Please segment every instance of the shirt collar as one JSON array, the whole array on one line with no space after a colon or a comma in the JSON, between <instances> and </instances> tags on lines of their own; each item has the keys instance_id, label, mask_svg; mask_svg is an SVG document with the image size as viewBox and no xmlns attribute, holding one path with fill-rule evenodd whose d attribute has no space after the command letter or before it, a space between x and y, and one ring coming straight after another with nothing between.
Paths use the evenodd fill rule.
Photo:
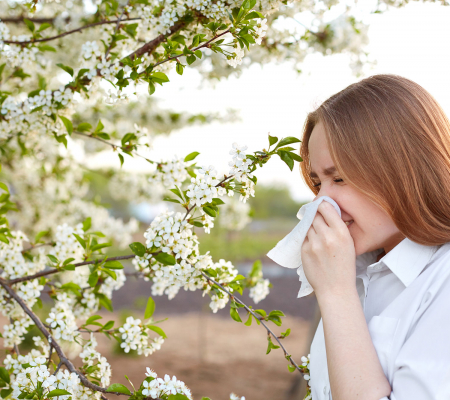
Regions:
<instances>
[{"instance_id":1,"label":"shirt collar","mask_svg":"<svg viewBox=\"0 0 450 400\"><path fill-rule=\"evenodd\" d=\"M401 242L385 255L377 262L376 259L379 254L383 252L383 249L380 249L362 254L356 257L357 274L361 274L366 272L379 272L382 265L390 269L401 281L407 288L423 270L439 247L440 246L427 246L416 243L405 237Z\"/></svg>"}]
</instances>

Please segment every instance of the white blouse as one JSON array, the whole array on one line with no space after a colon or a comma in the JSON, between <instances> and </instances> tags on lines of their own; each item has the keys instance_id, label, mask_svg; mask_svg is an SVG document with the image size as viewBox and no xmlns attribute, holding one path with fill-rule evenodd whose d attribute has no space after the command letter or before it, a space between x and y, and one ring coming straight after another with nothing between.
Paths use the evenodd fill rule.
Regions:
<instances>
[{"instance_id":1,"label":"white blouse","mask_svg":"<svg viewBox=\"0 0 450 400\"><path fill-rule=\"evenodd\" d=\"M440 246L423 246L406 238L377 262L376 258L384 249L368 252L356 257L356 285L370 334L384 372L392 388L390 396L379 400L450 400L450 242ZM310 352L310 381L312 400L332 400L327 364L322 318L315 333Z\"/></svg>"}]
</instances>

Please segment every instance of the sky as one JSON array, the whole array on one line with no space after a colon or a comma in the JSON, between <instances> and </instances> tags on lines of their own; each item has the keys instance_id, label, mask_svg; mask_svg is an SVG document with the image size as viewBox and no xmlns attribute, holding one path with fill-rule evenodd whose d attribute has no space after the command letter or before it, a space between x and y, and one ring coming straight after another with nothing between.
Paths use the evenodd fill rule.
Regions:
<instances>
[{"instance_id":1,"label":"sky","mask_svg":"<svg viewBox=\"0 0 450 400\"><path fill-rule=\"evenodd\" d=\"M170 159L174 155L184 156L193 151L199 151L198 165L215 165L218 171L226 172L231 157L228 153L233 142L248 146L248 151L257 151L268 145L267 134L279 137L293 136L300 137L306 115L332 94L361 79L352 75L348 56L341 54L329 56L314 54L307 57L302 66L303 74L297 74L289 64L267 64L263 66L255 64L245 70L239 78L232 77L214 84L200 85L201 80L197 70L186 68L183 77L171 72L169 76L171 82L157 88L155 95L160 101L159 105L164 108L193 113L216 112L231 108L239 110L240 121L229 123L214 123L203 126L187 127L169 135L156 137L153 143L154 155L162 159ZM450 48L449 44L450 30L450 8L438 4L413 2L400 9L393 9L381 14L366 15L365 20L370 24L367 50L377 63L368 74L389 73L397 74L413 80L421 85L433 95L450 116ZM259 183L274 185L286 185L295 199L301 201L310 201L315 197L301 178L297 163L292 172L276 157L256 173Z\"/></svg>"}]
</instances>

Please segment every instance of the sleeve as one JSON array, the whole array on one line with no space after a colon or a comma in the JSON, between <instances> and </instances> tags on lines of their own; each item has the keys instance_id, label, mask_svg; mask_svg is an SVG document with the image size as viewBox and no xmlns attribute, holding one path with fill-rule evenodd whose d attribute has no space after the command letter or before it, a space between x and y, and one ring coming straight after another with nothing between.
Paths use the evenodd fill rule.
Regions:
<instances>
[{"instance_id":1,"label":"sleeve","mask_svg":"<svg viewBox=\"0 0 450 400\"><path fill-rule=\"evenodd\" d=\"M391 383L392 390L390 395L379 400L439 400L450 399L450 274L445 274L446 276L435 293L428 293L429 297L428 304L419 319L414 329L400 350L396 358L394 366L395 371Z\"/></svg>"}]
</instances>

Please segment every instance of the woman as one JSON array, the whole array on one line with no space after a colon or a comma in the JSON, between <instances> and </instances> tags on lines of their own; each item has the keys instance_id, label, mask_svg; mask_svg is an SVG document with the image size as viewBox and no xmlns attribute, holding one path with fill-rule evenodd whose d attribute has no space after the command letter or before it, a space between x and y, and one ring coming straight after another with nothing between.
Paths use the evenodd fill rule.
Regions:
<instances>
[{"instance_id":1,"label":"woman","mask_svg":"<svg viewBox=\"0 0 450 400\"><path fill-rule=\"evenodd\" d=\"M450 122L434 98L418 84L396 75L375 75L352 85L332 96L307 117L300 153L304 161L300 164L303 178L317 197L326 195L334 199L341 209L341 219L329 202L322 202L301 249L304 271L315 292L322 316L311 347L309 368L312 400L332 399L397 400L437 400L450 399Z\"/></svg>"}]
</instances>

